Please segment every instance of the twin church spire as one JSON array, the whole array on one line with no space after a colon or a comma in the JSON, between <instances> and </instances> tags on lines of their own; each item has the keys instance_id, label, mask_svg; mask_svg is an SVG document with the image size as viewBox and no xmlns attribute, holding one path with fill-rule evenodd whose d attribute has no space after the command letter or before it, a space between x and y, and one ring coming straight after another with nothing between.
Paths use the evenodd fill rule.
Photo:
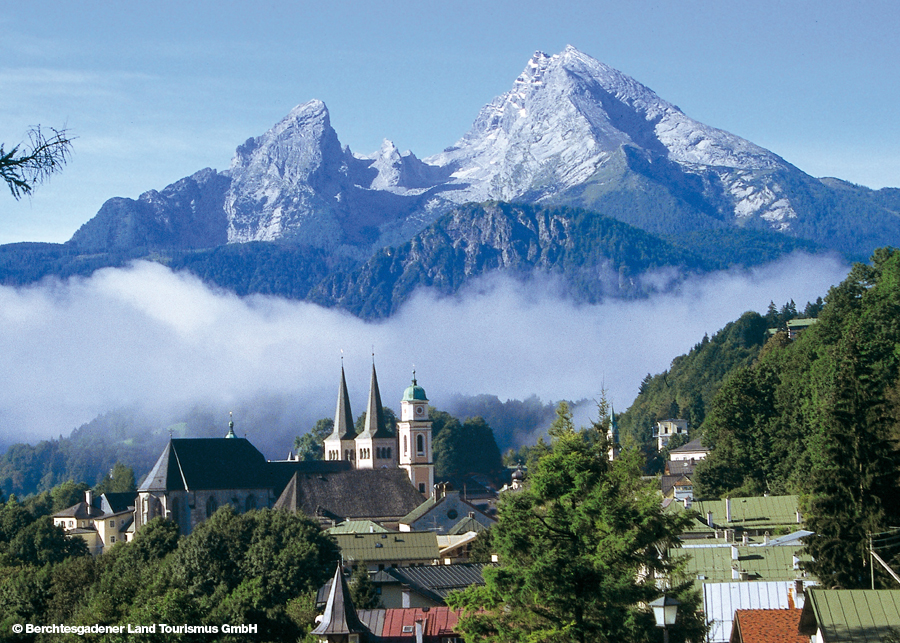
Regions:
<instances>
[{"instance_id":1,"label":"twin church spire","mask_svg":"<svg viewBox=\"0 0 900 643\"><path fill-rule=\"evenodd\" d=\"M341 370L341 378L332 433L324 441L325 460L348 460L355 469L394 469L399 467L406 470L414 486L427 497L433 492L433 462L431 448L431 423L427 416L427 400L423 389L417 385L414 375L412 385L405 391L401 404L401 418L397 425L396 434L388 427L378 385L376 369L373 362L363 430L356 435L343 364Z\"/></svg>"}]
</instances>

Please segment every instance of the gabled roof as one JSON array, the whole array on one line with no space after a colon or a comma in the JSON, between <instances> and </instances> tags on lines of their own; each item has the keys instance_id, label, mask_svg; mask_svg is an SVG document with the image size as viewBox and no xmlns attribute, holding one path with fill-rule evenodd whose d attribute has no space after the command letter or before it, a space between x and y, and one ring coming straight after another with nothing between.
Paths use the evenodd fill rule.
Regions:
<instances>
[{"instance_id":1,"label":"gabled roof","mask_svg":"<svg viewBox=\"0 0 900 643\"><path fill-rule=\"evenodd\" d=\"M432 561L439 558L439 551L436 534L429 532L388 532L386 533L340 534L334 535L342 554L344 561L364 561L369 563L411 561Z\"/></svg>"},{"instance_id":2,"label":"gabled roof","mask_svg":"<svg viewBox=\"0 0 900 643\"><path fill-rule=\"evenodd\" d=\"M149 491L236 489L266 489L271 487L265 457L246 438L171 438L156 463L138 490Z\"/></svg>"},{"instance_id":3,"label":"gabled roof","mask_svg":"<svg viewBox=\"0 0 900 643\"><path fill-rule=\"evenodd\" d=\"M341 566L337 565L336 571L333 577L324 614L320 623L312 630L310 634L323 635L347 634L352 633L366 634L370 632L361 622L351 601L349 589L342 573Z\"/></svg>"},{"instance_id":4,"label":"gabled roof","mask_svg":"<svg viewBox=\"0 0 900 643\"><path fill-rule=\"evenodd\" d=\"M466 534L471 532L480 533L489 529L489 528L474 518L472 517L466 516L447 531L447 535L459 535Z\"/></svg>"},{"instance_id":5,"label":"gabled roof","mask_svg":"<svg viewBox=\"0 0 900 643\"><path fill-rule=\"evenodd\" d=\"M120 492L116 493L108 492L102 494L99 499L100 505L100 509L106 514L111 514L120 513L136 506L137 492Z\"/></svg>"},{"instance_id":6,"label":"gabled roof","mask_svg":"<svg viewBox=\"0 0 900 643\"><path fill-rule=\"evenodd\" d=\"M836 590L810 589L800 618L800 631L805 634L814 634L817 628L823 633L823 643L880 643L889 635L889 628L900 629L900 590Z\"/></svg>"},{"instance_id":7,"label":"gabled roof","mask_svg":"<svg viewBox=\"0 0 900 643\"><path fill-rule=\"evenodd\" d=\"M479 522L482 528L490 528L497 522L486 514L470 503L463 499L458 491L447 491L443 497L438 498L434 496L430 497L401 519L401 524L411 526L415 529L428 529L442 534L448 533L458 525L462 520L469 518L469 522Z\"/></svg>"},{"instance_id":8,"label":"gabled roof","mask_svg":"<svg viewBox=\"0 0 900 643\"><path fill-rule=\"evenodd\" d=\"M734 624L730 639L731 643L809 643L809 637L798 633L801 609L755 609L745 610L741 609L735 611Z\"/></svg>"},{"instance_id":9,"label":"gabled roof","mask_svg":"<svg viewBox=\"0 0 900 643\"><path fill-rule=\"evenodd\" d=\"M274 505L276 509L300 511L311 517L316 516L342 520L347 519L368 519L378 522L398 520L422 502L422 496L412 485L404 469L353 469L319 474L297 473L292 477Z\"/></svg>"}]
</instances>

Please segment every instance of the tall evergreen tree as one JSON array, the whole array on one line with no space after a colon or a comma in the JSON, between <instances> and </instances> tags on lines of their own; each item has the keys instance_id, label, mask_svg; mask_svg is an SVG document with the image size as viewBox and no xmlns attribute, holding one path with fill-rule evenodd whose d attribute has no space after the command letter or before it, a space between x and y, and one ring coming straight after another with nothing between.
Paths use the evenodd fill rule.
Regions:
<instances>
[{"instance_id":1,"label":"tall evergreen tree","mask_svg":"<svg viewBox=\"0 0 900 643\"><path fill-rule=\"evenodd\" d=\"M524 490L506 495L500 505L498 525L491 532L492 549L500 556L500 567L484 569L486 586L469 589L451 598L452 605L467 607L467 615L459 622L467 640L492 641L597 641L652 641L662 637L646 604L661 594L656 578L673 574L676 565L663 555L691 519L685 515L663 513L655 490L641 480L634 452L615 462L608 461L606 437L600 422L585 430L575 431L563 408L552 434L552 449L538 461L530 473ZM697 596L683 584L670 589L683 603L678 624L671 631L673 641L699 640L705 630Z\"/></svg>"},{"instance_id":2,"label":"tall evergreen tree","mask_svg":"<svg viewBox=\"0 0 900 643\"><path fill-rule=\"evenodd\" d=\"M815 534L807 539L806 547L813 559L806 567L827 586L851 589L868 587L871 582L867 559L868 534L882 532L900 519L900 491L898 485L900 454L890 439L892 421L883 391L884 385L874 374L877 356L859 347L857 337L852 334L844 342L831 396L821 462L811 476L811 491L806 504L806 525Z\"/></svg>"}]
</instances>

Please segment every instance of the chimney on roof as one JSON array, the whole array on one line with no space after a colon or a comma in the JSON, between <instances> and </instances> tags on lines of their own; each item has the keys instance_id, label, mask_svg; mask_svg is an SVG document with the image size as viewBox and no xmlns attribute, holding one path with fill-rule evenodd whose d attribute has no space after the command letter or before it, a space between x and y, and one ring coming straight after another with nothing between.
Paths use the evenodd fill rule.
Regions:
<instances>
[{"instance_id":1,"label":"chimney on roof","mask_svg":"<svg viewBox=\"0 0 900 643\"><path fill-rule=\"evenodd\" d=\"M747 532L743 532L742 537L742 545L746 547L749 543L749 536Z\"/></svg>"},{"instance_id":2,"label":"chimney on roof","mask_svg":"<svg viewBox=\"0 0 900 643\"><path fill-rule=\"evenodd\" d=\"M739 558L739 551L737 546L732 544L731 549L731 559L734 560L738 560Z\"/></svg>"},{"instance_id":3,"label":"chimney on roof","mask_svg":"<svg viewBox=\"0 0 900 643\"><path fill-rule=\"evenodd\" d=\"M796 520L797 524L801 524L802 522L802 518L801 514L799 510L797 510L796 513Z\"/></svg>"},{"instance_id":4,"label":"chimney on roof","mask_svg":"<svg viewBox=\"0 0 900 643\"><path fill-rule=\"evenodd\" d=\"M416 619L415 624L415 629L416 643L423 643L424 639L424 621Z\"/></svg>"},{"instance_id":5,"label":"chimney on roof","mask_svg":"<svg viewBox=\"0 0 900 643\"><path fill-rule=\"evenodd\" d=\"M767 530L764 534L764 545L769 545L769 533Z\"/></svg>"},{"instance_id":6,"label":"chimney on roof","mask_svg":"<svg viewBox=\"0 0 900 643\"><path fill-rule=\"evenodd\" d=\"M85 502L88 507L94 506L93 505L93 494L92 489L87 489L85 492Z\"/></svg>"},{"instance_id":7,"label":"chimney on roof","mask_svg":"<svg viewBox=\"0 0 900 643\"><path fill-rule=\"evenodd\" d=\"M713 519L713 513L710 509L710 511L707 511L707 523L709 527L713 528L715 527Z\"/></svg>"},{"instance_id":8,"label":"chimney on roof","mask_svg":"<svg viewBox=\"0 0 900 643\"><path fill-rule=\"evenodd\" d=\"M726 515L726 522L732 522L732 514L731 499L727 497L725 501Z\"/></svg>"}]
</instances>

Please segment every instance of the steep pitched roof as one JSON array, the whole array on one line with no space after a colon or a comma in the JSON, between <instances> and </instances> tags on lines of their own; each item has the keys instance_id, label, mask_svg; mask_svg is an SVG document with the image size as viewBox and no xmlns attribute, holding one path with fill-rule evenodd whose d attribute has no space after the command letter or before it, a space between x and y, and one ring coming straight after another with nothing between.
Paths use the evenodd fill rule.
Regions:
<instances>
[{"instance_id":1,"label":"steep pitched roof","mask_svg":"<svg viewBox=\"0 0 900 643\"><path fill-rule=\"evenodd\" d=\"M730 639L731 643L809 643L809 637L798 633L801 609L740 609L735 611L733 630Z\"/></svg>"},{"instance_id":2,"label":"steep pitched roof","mask_svg":"<svg viewBox=\"0 0 900 643\"><path fill-rule=\"evenodd\" d=\"M111 514L123 512L130 507L136 507L137 492L108 492L102 494L99 499L100 503L100 509L106 514Z\"/></svg>"},{"instance_id":3,"label":"steep pitched roof","mask_svg":"<svg viewBox=\"0 0 900 643\"><path fill-rule=\"evenodd\" d=\"M350 598L350 592L339 564L333 578L324 614L321 621L310 633L317 635L330 635L356 633L363 634L371 633L360 620Z\"/></svg>"},{"instance_id":4,"label":"steep pitched roof","mask_svg":"<svg viewBox=\"0 0 900 643\"><path fill-rule=\"evenodd\" d=\"M364 429L356 438L371 439L392 438L393 436L385 425L384 413L378 385L376 372L374 363L373 362L370 384L370 390L366 412Z\"/></svg>"},{"instance_id":5,"label":"steep pitched roof","mask_svg":"<svg viewBox=\"0 0 900 643\"><path fill-rule=\"evenodd\" d=\"M814 634L817 626L823 635L823 643L879 643L889 635L889 628L900 628L900 590L836 590L810 589L800 619L800 631L805 634Z\"/></svg>"},{"instance_id":6,"label":"steep pitched roof","mask_svg":"<svg viewBox=\"0 0 900 643\"><path fill-rule=\"evenodd\" d=\"M441 534L450 532L464 519L468 518L481 524L481 528L491 528L496 521L473 505L462 498L458 491L448 491L441 499L433 496L426 500L408 514L401 519L401 524L409 525L416 529L429 529Z\"/></svg>"},{"instance_id":7,"label":"steep pitched roof","mask_svg":"<svg viewBox=\"0 0 900 643\"><path fill-rule=\"evenodd\" d=\"M422 496L412 485L405 471L401 469L356 469L317 474L295 473L275 503L274 508L302 512L309 516L322 516L334 519L368 519L376 521L396 520L405 515L422 502Z\"/></svg>"},{"instance_id":8,"label":"steep pitched roof","mask_svg":"<svg viewBox=\"0 0 900 643\"><path fill-rule=\"evenodd\" d=\"M356 433L353 423L353 418L343 365L341 368L341 380L334 421L333 433L329 435L327 439L332 440L352 440L356 438Z\"/></svg>"},{"instance_id":9,"label":"steep pitched roof","mask_svg":"<svg viewBox=\"0 0 900 643\"><path fill-rule=\"evenodd\" d=\"M193 490L200 489L247 489L270 488L271 484L268 476L265 457L246 438L171 438L156 463L140 487L139 491Z\"/></svg>"}]
</instances>

